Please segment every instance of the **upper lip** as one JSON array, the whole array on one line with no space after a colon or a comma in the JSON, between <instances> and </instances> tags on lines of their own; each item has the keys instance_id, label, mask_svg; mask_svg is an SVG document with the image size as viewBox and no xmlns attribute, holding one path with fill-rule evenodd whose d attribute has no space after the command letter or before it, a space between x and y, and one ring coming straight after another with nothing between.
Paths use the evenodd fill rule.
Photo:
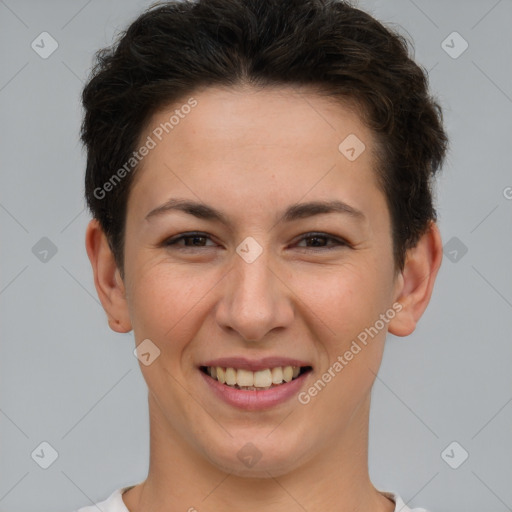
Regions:
<instances>
[{"instance_id":1,"label":"upper lip","mask_svg":"<svg viewBox=\"0 0 512 512\"><path fill-rule=\"evenodd\" d=\"M309 363L301 360L274 356L251 360L244 357L231 357L219 358L207 361L199 366L205 366L242 369L254 371L264 370L270 368L278 367L295 366L300 367L313 366Z\"/></svg>"}]
</instances>

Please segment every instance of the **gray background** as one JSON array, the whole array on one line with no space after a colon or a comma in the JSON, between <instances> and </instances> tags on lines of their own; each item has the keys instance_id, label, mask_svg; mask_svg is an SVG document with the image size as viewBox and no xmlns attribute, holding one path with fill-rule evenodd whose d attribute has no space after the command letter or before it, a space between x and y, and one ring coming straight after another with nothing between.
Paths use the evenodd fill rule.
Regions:
<instances>
[{"instance_id":1,"label":"gray background","mask_svg":"<svg viewBox=\"0 0 512 512\"><path fill-rule=\"evenodd\" d=\"M67 512L106 498L115 488L144 480L149 465L147 391L133 352L134 337L111 332L95 292L90 266L84 247L84 231L89 218L82 197L84 157L78 138L81 110L79 95L96 49L111 43L113 35L150 3L142 0L0 1L0 37L2 64L0 70L1 154L0 219L2 229L0 289L2 324L0 371L0 512L48 511ZM415 333L406 339L389 336L383 364L374 388L370 438L370 468L373 481L381 489L398 491L409 504L441 512L512 511L512 383L510 338L512 319L511 225L512 191L511 159L512 91L511 0L453 1L361 1L359 5L412 38L417 60L430 71L431 88L442 104L452 147L438 187L438 206L445 256L430 306ZM60 46L44 60L30 46L42 31L48 31ZM42 469L30 455L46 440L59 454L49 469ZM464 46L458 35L444 40L456 30L470 46L455 59L444 50L458 53ZM45 254L43 236L51 240L58 252ZM465 449L470 457L455 470L462 460ZM459 444L443 453L453 440Z\"/></svg>"}]
</instances>

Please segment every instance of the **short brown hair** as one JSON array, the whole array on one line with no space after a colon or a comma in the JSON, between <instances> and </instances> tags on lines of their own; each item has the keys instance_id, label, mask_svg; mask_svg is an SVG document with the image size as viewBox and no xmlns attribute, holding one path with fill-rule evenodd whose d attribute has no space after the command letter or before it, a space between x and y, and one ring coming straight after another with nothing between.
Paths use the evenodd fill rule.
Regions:
<instances>
[{"instance_id":1,"label":"short brown hair","mask_svg":"<svg viewBox=\"0 0 512 512\"><path fill-rule=\"evenodd\" d=\"M119 268L123 274L123 252L127 201L136 167L105 194L97 193L130 158L149 119L160 109L189 95L198 88L212 85L235 86L243 83L259 86L302 85L315 87L331 96L357 102L363 120L375 135L381 148L377 173L391 215L394 258L397 269L403 269L406 250L414 246L436 216L432 195L433 177L442 165L447 145L440 107L429 94L427 73L410 58L408 42L405 38L347 2L332 0L197 0L159 3L151 7L135 20L111 47L98 51L94 68L82 96L85 113L82 125L81 138L87 150L85 185L86 200L92 215L98 219L107 237Z\"/></svg>"}]
</instances>

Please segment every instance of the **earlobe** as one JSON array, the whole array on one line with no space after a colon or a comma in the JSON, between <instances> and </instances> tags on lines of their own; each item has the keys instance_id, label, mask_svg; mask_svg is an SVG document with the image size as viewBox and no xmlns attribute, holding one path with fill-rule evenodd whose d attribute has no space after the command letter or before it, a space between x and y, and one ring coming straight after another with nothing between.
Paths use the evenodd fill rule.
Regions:
<instances>
[{"instance_id":1,"label":"earlobe","mask_svg":"<svg viewBox=\"0 0 512 512\"><path fill-rule=\"evenodd\" d=\"M428 229L415 246L407 251L404 268L399 277L400 283L396 299L402 305L402 309L389 323L389 332L397 336L406 336L412 333L430 301L436 277L442 261L442 243L439 229L435 223L431 222Z\"/></svg>"},{"instance_id":2,"label":"earlobe","mask_svg":"<svg viewBox=\"0 0 512 512\"><path fill-rule=\"evenodd\" d=\"M107 315L110 328L117 332L124 333L128 332L132 329L126 297L126 292L124 283L120 275L117 265L106 236L103 231L97 219L92 219L89 223L86 232L85 243L87 252L94 274L94 281L98 296Z\"/></svg>"}]
</instances>

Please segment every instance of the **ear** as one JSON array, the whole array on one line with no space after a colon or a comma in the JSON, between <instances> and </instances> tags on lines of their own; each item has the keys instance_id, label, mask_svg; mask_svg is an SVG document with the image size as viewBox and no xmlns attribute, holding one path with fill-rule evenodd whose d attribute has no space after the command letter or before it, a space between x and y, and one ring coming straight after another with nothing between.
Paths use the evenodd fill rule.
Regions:
<instances>
[{"instance_id":1,"label":"ear","mask_svg":"<svg viewBox=\"0 0 512 512\"><path fill-rule=\"evenodd\" d=\"M436 224L431 222L427 231L420 239L416 246L407 251L404 269L398 277L396 299L402 305L402 309L389 323L388 327L389 332L397 336L407 336L415 330L417 323L424 312L430 300L435 280L442 261L443 249L440 233Z\"/></svg>"},{"instance_id":2,"label":"ear","mask_svg":"<svg viewBox=\"0 0 512 512\"><path fill-rule=\"evenodd\" d=\"M94 275L94 281L98 296L107 315L109 325L112 330L121 333L129 332L132 328L130 319L125 287L106 236L97 219L94 219L89 222L86 232L86 236L85 243L88 256L91 263Z\"/></svg>"}]
</instances>

